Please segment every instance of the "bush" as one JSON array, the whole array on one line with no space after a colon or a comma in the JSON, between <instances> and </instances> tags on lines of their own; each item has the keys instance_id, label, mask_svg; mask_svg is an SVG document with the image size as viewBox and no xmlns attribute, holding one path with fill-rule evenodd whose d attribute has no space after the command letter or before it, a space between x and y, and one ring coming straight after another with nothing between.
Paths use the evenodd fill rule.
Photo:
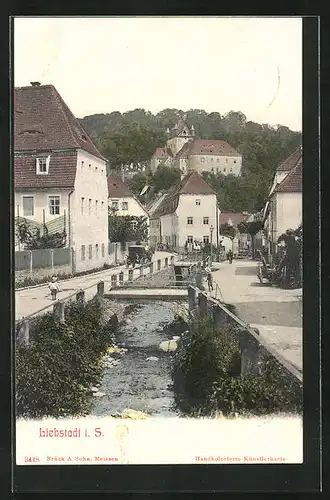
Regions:
<instances>
[{"instance_id":1,"label":"bush","mask_svg":"<svg viewBox=\"0 0 330 500\"><path fill-rule=\"evenodd\" d=\"M102 312L102 306L98 301L94 300L84 305L73 303L68 305L65 312L66 324L59 324L50 313L38 318L31 330L31 346L18 345L16 351L16 410L17 416L36 418L46 416L57 417L65 415L82 415L88 412L90 398L91 394L89 389L90 385L94 385L99 381L102 371L100 360L112 338L111 333L101 324Z\"/></svg>"},{"instance_id":2,"label":"bush","mask_svg":"<svg viewBox=\"0 0 330 500\"><path fill-rule=\"evenodd\" d=\"M191 333L184 337L175 356L173 373L174 385L176 392L177 404L182 410L195 416L204 415L213 415L221 412L227 416L237 413L241 415L258 415L274 413L296 413L302 411L301 391L297 393L287 377L286 373L282 372L274 359L270 358L264 363L262 375L252 375L241 377L241 356L237 332L227 330L221 331L214 328L212 320L205 320L197 319L191 326Z\"/></svg>"}]
</instances>

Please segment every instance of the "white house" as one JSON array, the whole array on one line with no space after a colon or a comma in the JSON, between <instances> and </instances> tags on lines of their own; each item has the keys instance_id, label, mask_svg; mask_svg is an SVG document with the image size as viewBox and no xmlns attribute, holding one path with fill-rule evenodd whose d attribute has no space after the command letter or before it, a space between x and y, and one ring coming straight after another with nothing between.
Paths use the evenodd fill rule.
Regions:
<instances>
[{"instance_id":1,"label":"white house","mask_svg":"<svg viewBox=\"0 0 330 500\"><path fill-rule=\"evenodd\" d=\"M202 177L197 171L193 171L188 174L163 198L156 209L150 216L150 238L153 244L159 242L182 248L188 243L192 243L195 241L207 243L211 241L216 245L218 241L218 225L219 215L217 203L216 193Z\"/></svg>"},{"instance_id":2,"label":"white house","mask_svg":"<svg viewBox=\"0 0 330 500\"><path fill-rule=\"evenodd\" d=\"M281 169L280 172L285 172L286 176L282 175L282 179L278 184L274 181L264 212L264 225L265 243L268 247L268 250L273 259L277 252L277 242L279 237L289 229L297 229L302 222L302 173L303 169L302 156L302 150L300 148L284 162L280 165ZM275 180L278 173L277 171L275 175Z\"/></svg>"},{"instance_id":3,"label":"white house","mask_svg":"<svg viewBox=\"0 0 330 500\"><path fill-rule=\"evenodd\" d=\"M31 86L15 88L14 95L14 168L15 216L60 232L64 230L67 235L66 245L73 249L73 269L77 272L101 267L108 261L108 195L106 171L106 160L100 153L63 100L53 85L41 85L34 81Z\"/></svg>"},{"instance_id":4,"label":"white house","mask_svg":"<svg viewBox=\"0 0 330 500\"><path fill-rule=\"evenodd\" d=\"M242 165L242 158L241 154L225 141L212 139L213 140L199 139L195 137L195 130L193 125L190 130L184 118L180 119L173 129L167 132L168 139L165 148L157 148L151 159L150 166L152 172L154 172L159 164L163 164L171 167L180 169L184 175L193 169L200 173L205 171L210 172L215 174L220 173L224 175L231 175L240 176Z\"/></svg>"},{"instance_id":5,"label":"white house","mask_svg":"<svg viewBox=\"0 0 330 500\"><path fill-rule=\"evenodd\" d=\"M109 208L113 210L116 214L121 216L128 215L138 217L145 217L149 218L148 212L123 181L119 175L115 173L111 173L108 177L108 202Z\"/></svg>"}]
</instances>

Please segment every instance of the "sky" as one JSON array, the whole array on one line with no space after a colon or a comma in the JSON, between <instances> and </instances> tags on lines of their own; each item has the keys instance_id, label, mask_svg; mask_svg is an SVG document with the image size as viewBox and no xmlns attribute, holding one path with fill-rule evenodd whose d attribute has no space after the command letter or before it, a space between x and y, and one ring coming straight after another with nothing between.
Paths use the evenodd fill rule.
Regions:
<instances>
[{"instance_id":1,"label":"sky","mask_svg":"<svg viewBox=\"0 0 330 500\"><path fill-rule=\"evenodd\" d=\"M217 111L222 115L231 110L243 112L249 120L274 126L280 124L299 131L302 127L302 18L175 17L83 18L14 18L14 86L25 86L34 81L55 86L76 117L81 118L88 115L116 111L124 112L138 108L143 108L154 113L166 108L191 109L202 109L208 112Z\"/></svg>"}]
</instances>

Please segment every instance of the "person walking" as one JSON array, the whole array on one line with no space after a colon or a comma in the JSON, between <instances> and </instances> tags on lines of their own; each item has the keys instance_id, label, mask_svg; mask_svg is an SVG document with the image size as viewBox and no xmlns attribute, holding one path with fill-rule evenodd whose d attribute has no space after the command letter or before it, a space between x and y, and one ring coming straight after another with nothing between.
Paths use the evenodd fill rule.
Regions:
<instances>
[{"instance_id":1,"label":"person walking","mask_svg":"<svg viewBox=\"0 0 330 500\"><path fill-rule=\"evenodd\" d=\"M56 300L57 296L57 293L60 291L56 276L53 276L51 282L49 283L49 287L51 294L51 296L52 300Z\"/></svg>"},{"instance_id":2,"label":"person walking","mask_svg":"<svg viewBox=\"0 0 330 500\"><path fill-rule=\"evenodd\" d=\"M228 255L228 260L230 264L232 264L233 258L233 254L231 250L230 250L227 255Z\"/></svg>"}]
</instances>

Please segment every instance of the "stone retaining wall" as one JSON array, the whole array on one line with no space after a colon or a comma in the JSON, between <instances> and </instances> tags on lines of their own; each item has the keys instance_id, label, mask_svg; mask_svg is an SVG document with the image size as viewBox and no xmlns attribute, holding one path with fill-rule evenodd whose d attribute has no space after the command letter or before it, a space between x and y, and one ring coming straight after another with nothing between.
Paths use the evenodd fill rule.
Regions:
<instances>
[{"instance_id":1,"label":"stone retaining wall","mask_svg":"<svg viewBox=\"0 0 330 500\"><path fill-rule=\"evenodd\" d=\"M257 332L246 324L219 301L208 296L194 287L190 286L188 292L189 309L192 316L196 315L205 316L212 316L215 326L222 330L229 336L228 341L234 341L239 343L241 354L241 375L244 376L250 374L262 375L269 361L275 364L278 379L287 382L289 381L297 398L302 399L303 378L301 373L270 346L260 339Z\"/></svg>"}]
</instances>

